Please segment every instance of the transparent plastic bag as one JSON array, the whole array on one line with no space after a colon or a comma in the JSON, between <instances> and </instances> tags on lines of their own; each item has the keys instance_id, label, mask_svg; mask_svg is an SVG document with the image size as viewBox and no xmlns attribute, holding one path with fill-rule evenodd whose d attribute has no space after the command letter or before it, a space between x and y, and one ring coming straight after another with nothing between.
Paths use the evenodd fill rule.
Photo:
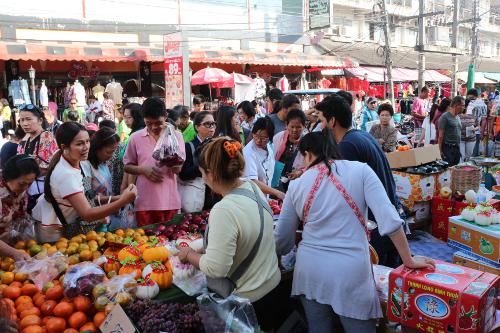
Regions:
<instances>
[{"instance_id":1,"label":"transparent plastic bag","mask_svg":"<svg viewBox=\"0 0 500 333\"><path fill-rule=\"evenodd\" d=\"M15 264L16 272L28 275L30 280L32 280L37 287L42 290L45 283L49 282L55 279L68 268L68 257L59 252L56 252L48 257L43 254L39 254L27 260L17 261Z\"/></svg>"},{"instance_id":2,"label":"transparent plastic bag","mask_svg":"<svg viewBox=\"0 0 500 333\"><path fill-rule=\"evenodd\" d=\"M7 228L8 232L7 233L7 237L6 241L11 244L13 244L19 241L23 241L25 242L36 238L34 228L34 222L28 218L17 218L19 219L12 220L9 224Z\"/></svg>"},{"instance_id":3,"label":"transparent plastic bag","mask_svg":"<svg viewBox=\"0 0 500 333\"><path fill-rule=\"evenodd\" d=\"M73 298L79 295L84 295L88 296L92 295L93 288L104 281L105 275L104 271L99 266L99 259L94 262L84 262L74 265L68 269L64 277L63 285L65 296L69 298Z\"/></svg>"},{"instance_id":4,"label":"transparent plastic bag","mask_svg":"<svg viewBox=\"0 0 500 333\"><path fill-rule=\"evenodd\" d=\"M181 148L175 132L176 132L175 128L171 124L166 124L166 126L163 130L157 143L153 151L153 158L158 161L158 166L162 166L173 167L182 165L185 159L185 152Z\"/></svg>"},{"instance_id":5,"label":"transparent plastic bag","mask_svg":"<svg viewBox=\"0 0 500 333\"><path fill-rule=\"evenodd\" d=\"M376 287L378 294L380 300L388 301L389 287L389 276L392 270L392 268L380 265L373 265L373 271Z\"/></svg>"},{"instance_id":6,"label":"transparent plastic bag","mask_svg":"<svg viewBox=\"0 0 500 333\"><path fill-rule=\"evenodd\" d=\"M172 266L173 272L173 283L189 296L195 296L205 292L207 292L207 280L205 274L190 264L184 264L180 262L177 256L173 256L169 259Z\"/></svg>"},{"instance_id":7,"label":"transparent plastic bag","mask_svg":"<svg viewBox=\"0 0 500 333\"><path fill-rule=\"evenodd\" d=\"M250 300L233 295L223 299L212 293L205 293L197 297L197 302L200 309L199 313L205 328L206 333L252 333L258 330L258 321L253 307Z\"/></svg>"},{"instance_id":8,"label":"transparent plastic bag","mask_svg":"<svg viewBox=\"0 0 500 333\"><path fill-rule=\"evenodd\" d=\"M93 295L96 300L96 304L105 304L112 303L127 304L135 299L135 294L137 287L137 283L135 279L135 273L131 273L131 274L115 276L109 280L103 282L96 285L93 289Z\"/></svg>"}]
</instances>

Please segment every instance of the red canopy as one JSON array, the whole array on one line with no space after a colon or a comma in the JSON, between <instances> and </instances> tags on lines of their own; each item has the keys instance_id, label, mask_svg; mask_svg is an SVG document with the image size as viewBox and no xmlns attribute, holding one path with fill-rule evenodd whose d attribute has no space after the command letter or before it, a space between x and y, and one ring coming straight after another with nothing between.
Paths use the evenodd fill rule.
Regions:
<instances>
[{"instance_id":1,"label":"red canopy","mask_svg":"<svg viewBox=\"0 0 500 333\"><path fill-rule=\"evenodd\" d=\"M193 85L202 85L214 83L221 83L231 79L231 75L223 70L217 68L207 67L197 72L192 76L191 83Z\"/></svg>"}]
</instances>

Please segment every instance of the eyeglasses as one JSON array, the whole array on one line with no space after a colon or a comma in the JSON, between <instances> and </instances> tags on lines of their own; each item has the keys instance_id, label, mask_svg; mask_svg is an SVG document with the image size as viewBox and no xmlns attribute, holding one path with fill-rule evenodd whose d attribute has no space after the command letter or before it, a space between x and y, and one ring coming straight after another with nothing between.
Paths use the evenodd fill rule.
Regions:
<instances>
[{"instance_id":1,"label":"eyeglasses","mask_svg":"<svg viewBox=\"0 0 500 333\"><path fill-rule=\"evenodd\" d=\"M257 136L259 135L254 134L253 136L254 140L262 142L262 143L269 142L269 137Z\"/></svg>"},{"instance_id":2,"label":"eyeglasses","mask_svg":"<svg viewBox=\"0 0 500 333\"><path fill-rule=\"evenodd\" d=\"M76 105L78 103L74 102L69 103L72 105Z\"/></svg>"},{"instance_id":3,"label":"eyeglasses","mask_svg":"<svg viewBox=\"0 0 500 333\"><path fill-rule=\"evenodd\" d=\"M216 126L216 122L204 122L200 124L202 126L209 129L211 128L215 128Z\"/></svg>"},{"instance_id":4,"label":"eyeglasses","mask_svg":"<svg viewBox=\"0 0 500 333\"><path fill-rule=\"evenodd\" d=\"M35 105L31 104L26 104L20 108L20 111L27 111L36 112L34 113L40 114L42 113L39 108Z\"/></svg>"},{"instance_id":5,"label":"eyeglasses","mask_svg":"<svg viewBox=\"0 0 500 333\"><path fill-rule=\"evenodd\" d=\"M370 101L370 105L373 105L378 103L376 101L372 101L371 103Z\"/></svg>"}]
</instances>

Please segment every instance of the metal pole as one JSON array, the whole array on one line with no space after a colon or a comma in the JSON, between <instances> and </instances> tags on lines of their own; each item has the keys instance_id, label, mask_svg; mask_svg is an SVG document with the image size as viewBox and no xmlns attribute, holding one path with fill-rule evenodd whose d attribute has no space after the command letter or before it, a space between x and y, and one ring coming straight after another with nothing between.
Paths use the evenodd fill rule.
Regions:
<instances>
[{"instance_id":1,"label":"metal pole","mask_svg":"<svg viewBox=\"0 0 500 333\"><path fill-rule=\"evenodd\" d=\"M479 1L475 0L473 2L473 17L474 19L472 27L472 31L471 56L471 62L470 62L474 67L475 69L475 63L478 52L478 43L477 45L478 39L477 22L478 16L477 5L478 7L478 2Z\"/></svg>"},{"instance_id":2,"label":"metal pole","mask_svg":"<svg viewBox=\"0 0 500 333\"><path fill-rule=\"evenodd\" d=\"M457 48L458 40L459 25L458 21L459 5L459 0L454 0L453 15L452 33L451 46L453 48ZM458 62L458 57L455 53L452 56L452 65L451 72L452 76L451 87L451 96L454 97L457 95L458 88L457 84Z\"/></svg>"},{"instance_id":3,"label":"metal pole","mask_svg":"<svg viewBox=\"0 0 500 333\"><path fill-rule=\"evenodd\" d=\"M419 26L419 33L418 31L419 39L419 55L418 74L418 78L419 94L421 90L425 85L424 75L425 67L425 54L423 49L425 41L425 18L424 14L425 6L425 0L419 0L419 20L418 18Z\"/></svg>"},{"instance_id":4,"label":"metal pole","mask_svg":"<svg viewBox=\"0 0 500 333\"><path fill-rule=\"evenodd\" d=\"M32 103L33 105L37 105L36 100L35 83L35 79L33 78L31 78L31 82L32 98Z\"/></svg>"},{"instance_id":5,"label":"metal pole","mask_svg":"<svg viewBox=\"0 0 500 333\"><path fill-rule=\"evenodd\" d=\"M383 12L384 20L383 28L384 32L385 42L385 64L387 73L389 96L392 105L394 105L394 86L392 74L392 64L391 51L390 32L390 28L389 17L386 8L386 0L381 0L380 5ZM384 92L385 90L385 81L384 83ZM386 97L384 94L384 98ZM384 75L385 77L385 72Z\"/></svg>"}]
</instances>

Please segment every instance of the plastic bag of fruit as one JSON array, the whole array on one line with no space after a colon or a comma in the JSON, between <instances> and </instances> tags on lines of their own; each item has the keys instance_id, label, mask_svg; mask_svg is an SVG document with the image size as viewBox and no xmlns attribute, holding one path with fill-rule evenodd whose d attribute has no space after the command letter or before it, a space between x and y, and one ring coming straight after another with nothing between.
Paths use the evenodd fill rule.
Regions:
<instances>
[{"instance_id":1,"label":"plastic bag of fruit","mask_svg":"<svg viewBox=\"0 0 500 333\"><path fill-rule=\"evenodd\" d=\"M7 237L6 241L13 244L19 241L28 241L36 238L34 229L34 225L33 221L27 218L17 218L19 219L12 220L7 227Z\"/></svg>"},{"instance_id":2,"label":"plastic bag of fruit","mask_svg":"<svg viewBox=\"0 0 500 333\"><path fill-rule=\"evenodd\" d=\"M28 275L29 279L33 281L40 291L46 283L55 279L68 268L68 257L59 252L55 252L54 254L47 256L45 254L41 253L27 260L17 261L15 264L15 271L19 273Z\"/></svg>"},{"instance_id":3,"label":"plastic bag of fruit","mask_svg":"<svg viewBox=\"0 0 500 333\"><path fill-rule=\"evenodd\" d=\"M137 287L137 283L135 279L135 272L130 274L122 275L118 275L108 280L98 284L92 289L92 295L95 300L95 305L98 310L104 310L107 304L115 304L117 303L122 305L127 304L134 300Z\"/></svg>"},{"instance_id":4,"label":"plastic bag of fruit","mask_svg":"<svg viewBox=\"0 0 500 333\"><path fill-rule=\"evenodd\" d=\"M258 330L258 321L253 307L250 300L233 295L226 298L221 298L212 293L205 293L197 297L197 302L200 309L199 313L205 328L205 333L228 333L232 332L245 333L252 333Z\"/></svg>"},{"instance_id":5,"label":"plastic bag of fruit","mask_svg":"<svg viewBox=\"0 0 500 333\"><path fill-rule=\"evenodd\" d=\"M192 265L188 263L181 263L177 256L172 256L169 260L172 266L173 274L173 283L185 293L190 296L195 296L208 291L207 288L207 282L205 274L199 270L198 270Z\"/></svg>"},{"instance_id":6,"label":"plastic bag of fruit","mask_svg":"<svg viewBox=\"0 0 500 333\"><path fill-rule=\"evenodd\" d=\"M180 147L179 142L176 135L176 130L172 125L167 123L160 136L153 151L153 158L158 161L158 165L161 166L173 167L182 165L185 159L185 151Z\"/></svg>"},{"instance_id":7,"label":"plastic bag of fruit","mask_svg":"<svg viewBox=\"0 0 500 333\"><path fill-rule=\"evenodd\" d=\"M98 284L103 282L105 277L105 272L99 267L100 261L97 260L93 262L84 262L71 266L67 271L64 277L63 288L64 288L65 296L69 298L73 298L79 295L83 295L87 296L91 295L94 287Z\"/></svg>"}]
</instances>

